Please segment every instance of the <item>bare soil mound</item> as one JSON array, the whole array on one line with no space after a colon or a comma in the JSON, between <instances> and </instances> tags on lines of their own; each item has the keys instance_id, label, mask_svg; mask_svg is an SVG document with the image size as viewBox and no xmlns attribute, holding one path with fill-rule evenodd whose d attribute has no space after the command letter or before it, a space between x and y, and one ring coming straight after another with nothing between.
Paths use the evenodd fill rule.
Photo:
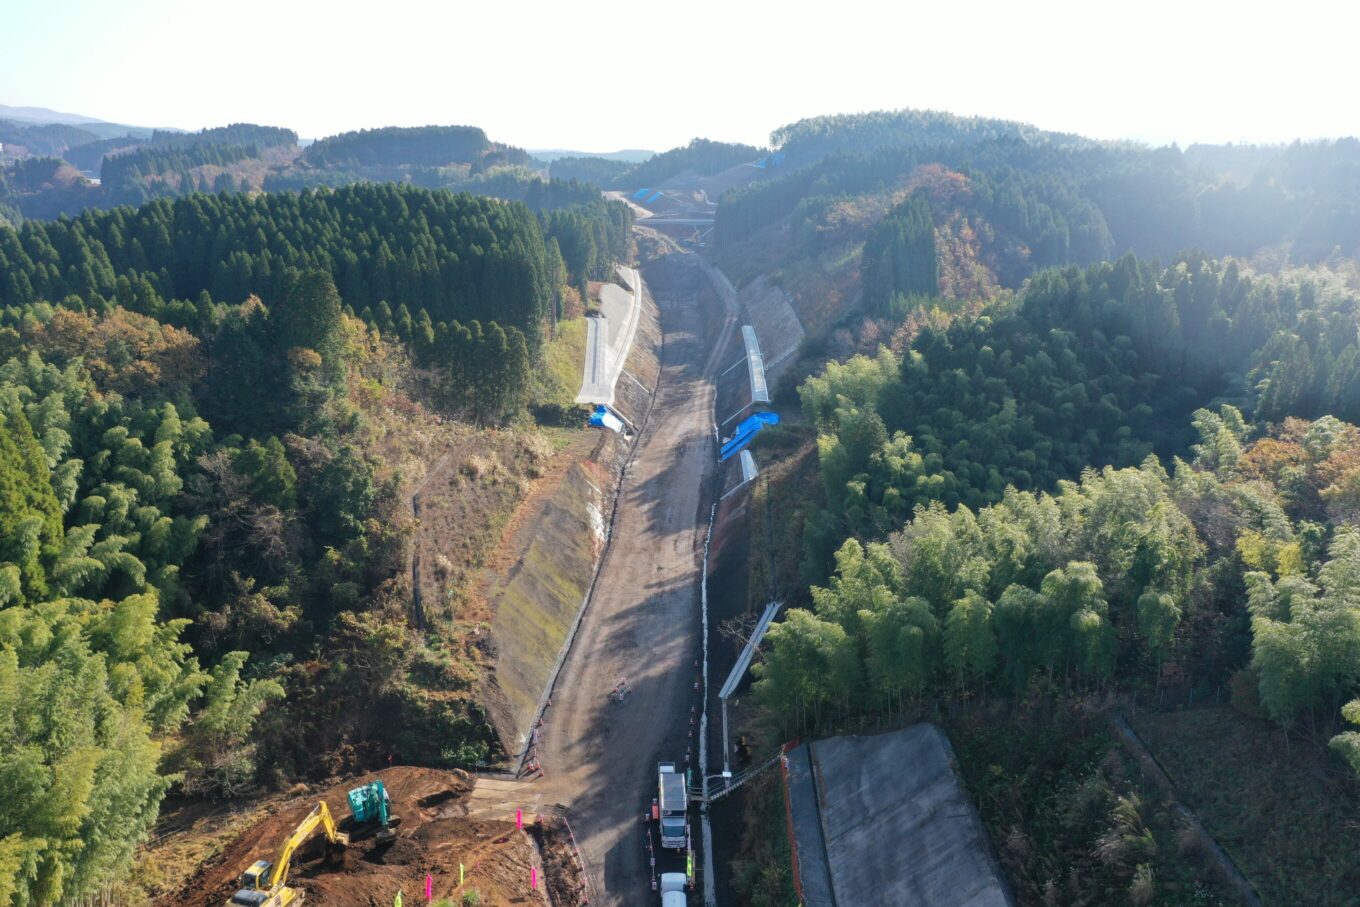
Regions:
<instances>
[{"instance_id":1,"label":"bare soil mound","mask_svg":"<svg viewBox=\"0 0 1360 907\"><path fill-rule=\"evenodd\" d=\"M571 859L553 855L558 848L548 844L546 861L540 854L540 843L529 830L517 831L514 821L468 818L466 800L475 780L465 772L406 767L398 767L350 780L291 803L263 821L244 830L214 861L203 866L180 891L159 900L160 907L223 907L235 891L240 873L256 859L273 859L284 840L321 798L338 818L348 816L347 790L381 776L392 800L392 813L401 819L396 840L388 845L377 845L371 837L351 844L339 866L324 860L324 835L316 834L293 860L289 884L305 890L310 907L387 907L400 889L406 904L423 904L426 875L432 876L435 899L448 898L457 903L465 891L477 890L482 905L547 905L546 889L560 890L567 896L553 904L579 904L571 894L579 883L555 878L557 868L570 869ZM459 886L459 863L465 867L465 883ZM531 890L531 870L537 872L537 890Z\"/></svg>"}]
</instances>

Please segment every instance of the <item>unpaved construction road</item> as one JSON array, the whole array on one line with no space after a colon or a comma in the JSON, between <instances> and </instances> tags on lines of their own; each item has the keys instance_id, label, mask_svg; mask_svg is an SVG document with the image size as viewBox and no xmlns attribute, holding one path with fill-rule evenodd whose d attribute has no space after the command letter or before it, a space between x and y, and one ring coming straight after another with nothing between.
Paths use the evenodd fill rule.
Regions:
<instances>
[{"instance_id":1,"label":"unpaved construction road","mask_svg":"<svg viewBox=\"0 0 1360 907\"><path fill-rule=\"evenodd\" d=\"M539 741L542 802L566 806L593 886L592 904L646 904L653 900L641 817L655 795L657 761L668 760L683 765L687 743L693 745L697 770L698 730L687 740L691 706L702 706L694 687L700 650L699 611L700 568L715 454L712 436L713 378L737 319L729 306L722 329L709 332L715 342L705 343L704 315L696 301L677 301L658 286L656 293L664 336L664 354L656 401L623 482L611 539L586 614L558 678ZM612 702L609 694L621 677L626 679L632 691L622 702Z\"/></svg>"}]
</instances>

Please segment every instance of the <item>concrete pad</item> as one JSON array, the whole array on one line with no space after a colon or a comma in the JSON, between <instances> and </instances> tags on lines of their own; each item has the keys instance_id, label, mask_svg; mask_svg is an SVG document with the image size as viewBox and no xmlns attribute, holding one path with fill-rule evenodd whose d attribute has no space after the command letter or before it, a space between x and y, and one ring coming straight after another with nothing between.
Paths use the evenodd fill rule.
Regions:
<instances>
[{"instance_id":1,"label":"concrete pad","mask_svg":"<svg viewBox=\"0 0 1360 907\"><path fill-rule=\"evenodd\" d=\"M604 284L600 291L600 314L587 319L587 347L581 389L576 398L577 403L613 405L615 388L631 349L636 332L642 305L642 282L637 270L619 267L618 274L627 287L612 283Z\"/></svg>"},{"instance_id":2,"label":"concrete pad","mask_svg":"<svg viewBox=\"0 0 1360 907\"><path fill-rule=\"evenodd\" d=\"M870 737L840 736L806 745L791 753L788 782L800 876L806 907L829 905L918 905L934 907L1010 907L1013 900L980 820L954 772L952 749L945 734L936 726L924 723L899 731ZM831 898L823 899L808 888L820 889L818 849L822 850L831 881ZM804 814L809 797L815 798L819 827L812 831ZM795 767L794 755L804 751L811 770Z\"/></svg>"},{"instance_id":3,"label":"concrete pad","mask_svg":"<svg viewBox=\"0 0 1360 907\"><path fill-rule=\"evenodd\" d=\"M742 327L742 331L747 360L749 384L753 403L762 404L769 404L770 398L766 378L764 361L754 326L747 325Z\"/></svg>"}]
</instances>

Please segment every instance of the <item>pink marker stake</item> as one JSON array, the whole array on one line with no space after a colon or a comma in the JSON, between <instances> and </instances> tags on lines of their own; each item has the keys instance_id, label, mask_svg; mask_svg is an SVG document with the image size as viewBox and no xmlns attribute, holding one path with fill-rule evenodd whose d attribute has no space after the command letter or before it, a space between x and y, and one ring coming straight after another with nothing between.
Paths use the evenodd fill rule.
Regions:
<instances>
[{"instance_id":1,"label":"pink marker stake","mask_svg":"<svg viewBox=\"0 0 1360 907\"><path fill-rule=\"evenodd\" d=\"M522 830L522 810L517 808L516 813L516 821L517 829Z\"/></svg>"},{"instance_id":2,"label":"pink marker stake","mask_svg":"<svg viewBox=\"0 0 1360 907\"><path fill-rule=\"evenodd\" d=\"M425 894L427 901L433 901L433 880L431 874L427 874L425 885Z\"/></svg>"},{"instance_id":3,"label":"pink marker stake","mask_svg":"<svg viewBox=\"0 0 1360 907\"><path fill-rule=\"evenodd\" d=\"M536 890L537 886L537 871L535 867L531 867L531 890Z\"/></svg>"}]
</instances>

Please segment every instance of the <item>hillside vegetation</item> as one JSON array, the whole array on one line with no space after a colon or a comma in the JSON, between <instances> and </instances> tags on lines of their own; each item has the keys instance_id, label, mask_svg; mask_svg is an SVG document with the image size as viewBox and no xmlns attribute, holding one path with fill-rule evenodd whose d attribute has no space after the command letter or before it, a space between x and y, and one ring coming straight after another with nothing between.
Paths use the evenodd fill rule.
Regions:
<instances>
[{"instance_id":1,"label":"hillside vegetation","mask_svg":"<svg viewBox=\"0 0 1360 907\"><path fill-rule=\"evenodd\" d=\"M379 766L395 751L406 761L469 766L494 756L496 744L474 690L485 660L474 628L449 611L422 632L411 621L408 549L411 487L449 450L489 465L466 475L468 539L503 520L553 451L527 416L530 407L563 417L559 378L537 381L563 320L580 316L580 290L628 251L628 211L599 202L536 214L521 204L392 185L359 185L325 192L200 195L0 230L0 735L0 756L14 808L0 822L0 903L49 904L100 895L143 896L122 882L166 795L228 799L259 787Z\"/></svg>"},{"instance_id":2,"label":"hillside vegetation","mask_svg":"<svg viewBox=\"0 0 1360 907\"><path fill-rule=\"evenodd\" d=\"M1012 124L907 112L803 121L775 134L787 160L769 179L723 196L718 212L719 258L788 285L799 313L815 313L820 334L805 345L798 396L815 445L820 494L769 491L783 513L776 554L802 560L792 608L770 631L753 692L778 736L817 734L943 716L1019 899L1025 903L1217 903L1224 897L1171 808L1129 768L1097 714L1117 704L1221 701L1271 724L1215 723L1225 751L1247 751L1284 740L1336 775L1360 762L1360 300L1354 140L1273 148L1146 149L1049 134ZM1279 862L1246 844L1220 799L1190 791L1184 799L1211 805L1210 825L1251 851L1244 867L1262 891L1283 892L1277 867L1313 860L1282 835ZM1167 740L1152 713L1142 720L1181 778L1203 778L1206 748ZM1341 891L1360 867L1340 858L1308 890ZM1334 821L1316 790L1297 822L1316 831ZM803 455L768 469L776 478L809 473ZM1343 779L1326 795L1360 803L1357 782ZM1233 808L1256 811L1269 797L1245 789Z\"/></svg>"},{"instance_id":3,"label":"hillside vegetation","mask_svg":"<svg viewBox=\"0 0 1360 907\"><path fill-rule=\"evenodd\" d=\"M949 299L989 297L996 287L1017 288L1041 268L1070 264L1087 265L1131 253L1165 263L1192 249L1213 257L1236 256L1267 270L1337 261L1360 252L1360 211L1354 200L1360 187L1360 143L1353 139L1274 146L1193 146L1185 150L1099 142L1044 132L1019 124L907 111L804 121L774 133L783 159L760 179L724 194L717 215L718 258L740 284L762 273L787 289L808 330L823 337L850 319L850 304L863 297L866 314L878 318L873 288L864 285L860 258L870 233L889 210L917 195L928 200L938 251L939 293Z\"/></svg>"}]
</instances>

